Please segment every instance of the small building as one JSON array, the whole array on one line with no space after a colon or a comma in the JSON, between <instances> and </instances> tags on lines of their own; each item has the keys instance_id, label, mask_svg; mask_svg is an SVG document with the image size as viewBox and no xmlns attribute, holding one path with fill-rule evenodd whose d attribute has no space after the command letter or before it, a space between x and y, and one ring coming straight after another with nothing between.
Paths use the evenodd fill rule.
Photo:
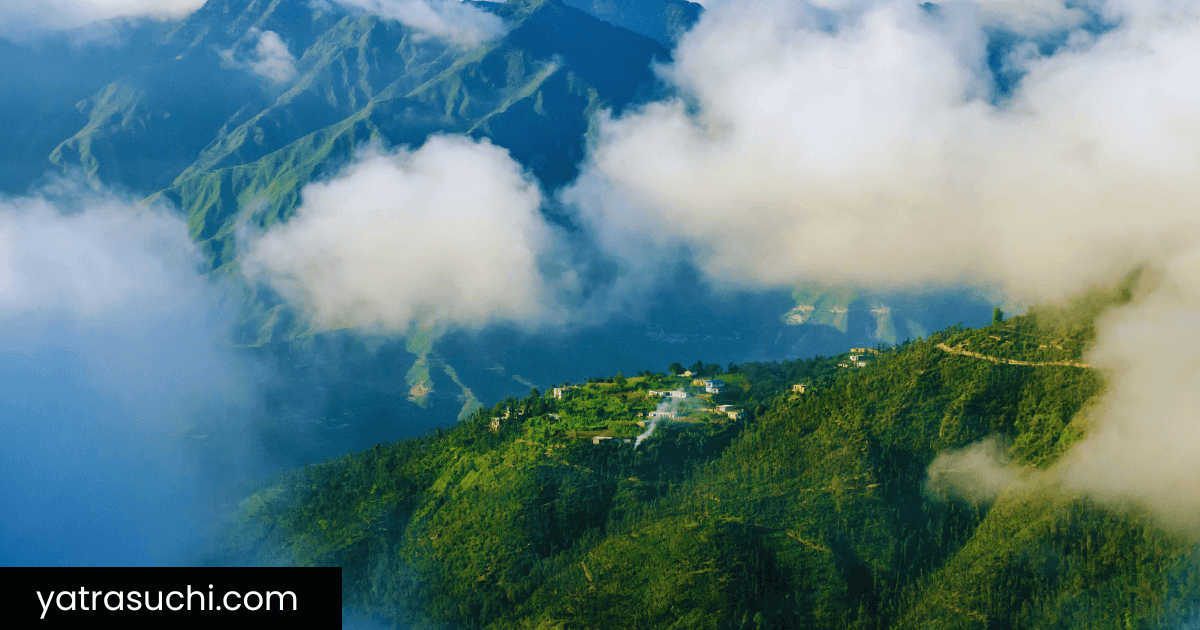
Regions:
<instances>
[{"instance_id":1,"label":"small building","mask_svg":"<svg viewBox=\"0 0 1200 630\"><path fill-rule=\"evenodd\" d=\"M705 391L708 393L720 393L724 390L726 383L722 380L715 379L704 381Z\"/></svg>"},{"instance_id":2,"label":"small building","mask_svg":"<svg viewBox=\"0 0 1200 630\"><path fill-rule=\"evenodd\" d=\"M683 378L684 377L691 377L695 374L689 370L687 370L682 373Z\"/></svg>"},{"instance_id":3,"label":"small building","mask_svg":"<svg viewBox=\"0 0 1200 630\"><path fill-rule=\"evenodd\" d=\"M734 405L728 404L718 405L717 410L721 413L726 413L732 409Z\"/></svg>"},{"instance_id":4,"label":"small building","mask_svg":"<svg viewBox=\"0 0 1200 630\"><path fill-rule=\"evenodd\" d=\"M869 363L865 361L858 361L855 363L856 367L866 367Z\"/></svg>"},{"instance_id":5,"label":"small building","mask_svg":"<svg viewBox=\"0 0 1200 630\"><path fill-rule=\"evenodd\" d=\"M792 387L792 391L796 393L803 394L807 392L811 387L810 385L806 384L794 384Z\"/></svg>"},{"instance_id":6,"label":"small building","mask_svg":"<svg viewBox=\"0 0 1200 630\"><path fill-rule=\"evenodd\" d=\"M744 416L744 412L741 410L732 410L732 409L725 412L728 417L733 420L741 420Z\"/></svg>"},{"instance_id":7,"label":"small building","mask_svg":"<svg viewBox=\"0 0 1200 630\"><path fill-rule=\"evenodd\" d=\"M498 417L492 417L491 419L490 428L492 432L496 432L500 429L501 423L502 418Z\"/></svg>"},{"instance_id":8,"label":"small building","mask_svg":"<svg viewBox=\"0 0 1200 630\"><path fill-rule=\"evenodd\" d=\"M688 395L685 391L681 390L673 390L667 393L672 397L675 398L683 399L688 397Z\"/></svg>"},{"instance_id":9,"label":"small building","mask_svg":"<svg viewBox=\"0 0 1200 630\"><path fill-rule=\"evenodd\" d=\"M676 419L679 413L675 411L653 411L648 414L648 418L655 419Z\"/></svg>"},{"instance_id":10,"label":"small building","mask_svg":"<svg viewBox=\"0 0 1200 630\"><path fill-rule=\"evenodd\" d=\"M856 354L865 354L871 351L867 348L851 348L849 352Z\"/></svg>"},{"instance_id":11,"label":"small building","mask_svg":"<svg viewBox=\"0 0 1200 630\"><path fill-rule=\"evenodd\" d=\"M563 399L567 388L553 388L552 397L556 399Z\"/></svg>"},{"instance_id":12,"label":"small building","mask_svg":"<svg viewBox=\"0 0 1200 630\"><path fill-rule=\"evenodd\" d=\"M602 441L614 439L610 436L593 436L592 439L593 444L596 445L600 444Z\"/></svg>"},{"instance_id":13,"label":"small building","mask_svg":"<svg viewBox=\"0 0 1200 630\"><path fill-rule=\"evenodd\" d=\"M706 380L702 379L696 378L692 380L691 384L694 386L703 386Z\"/></svg>"}]
</instances>

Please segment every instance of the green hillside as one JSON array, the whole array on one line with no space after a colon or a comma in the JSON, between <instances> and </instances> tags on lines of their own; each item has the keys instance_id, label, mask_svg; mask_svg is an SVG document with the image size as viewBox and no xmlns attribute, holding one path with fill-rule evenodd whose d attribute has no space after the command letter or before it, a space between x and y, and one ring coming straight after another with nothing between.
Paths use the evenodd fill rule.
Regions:
<instances>
[{"instance_id":1,"label":"green hillside","mask_svg":"<svg viewBox=\"0 0 1200 630\"><path fill-rule=\"evenodd\" d=\"M1163 531L1140 511L1115 511L1049 486L1026 486L974 505L926 489L926 469L938 454L996 435L1014 460L1027 467L1047 467L1086 432L1086 407L1105 386L1093 369L1076 365L1091 336L1089 307L1070 315L1044 310L978 330L955 328L874 355L862 368L839 368L845 357L744 365L724 378L728 391L708 397L689 378L646 373L566 387L561 399L534 391L528 398L504 400L435 435L389 444L295 471L244 502L231 540L239 559L344 567L344 605L418 627L522 628L1156 628L1181 623L1200 603L1200 552L1191 542ZM636 450L631 442L663 399L648 392L676 388L691 395ZM730 419L716 405L746 411L744 418ZM791 390L797 382L813 386L803 394Z\"/></svg>"}]
</instances>

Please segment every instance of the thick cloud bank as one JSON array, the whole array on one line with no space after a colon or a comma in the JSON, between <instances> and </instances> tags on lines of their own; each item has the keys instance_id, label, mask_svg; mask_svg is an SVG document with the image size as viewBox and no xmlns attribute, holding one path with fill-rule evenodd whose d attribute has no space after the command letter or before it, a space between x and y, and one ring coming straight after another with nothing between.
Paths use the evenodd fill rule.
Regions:
<instances>
[{"instance_id":1,"label":"thick cloud bank","mask_svg":"<svg viewBox=\"0 0 1200 630\"><path fill-rule=\"evenodd\" d=\"M326 328L360 327L401 333L414 323L442 323L475 326L495 322L536 323L554 315L537 258L551 244L552 232L540 215L541 194L537 186L503 148L459 136L433 136L419 150L366 151L330 181L312 184L302 190L303 202L291 219L254 238L241 259L248 276L266 281L291 300L309 307L319 325Z\"/></svg>"},{"instance_id":2,"label":"thick cloud bank","mask_svg":"<svg viewBox=\"0 0 1200 630\"><path fill-rule=\"evenodd\" d=\"M360 8L385 19L392 19L429 35L464 46L476 46L488 40L503 36L506 32L503 22L499 17L472 5L456 0L333 0L343 5Z\"/></svg>"},{"instance_id":3,"label":"thick cloud bank","mask_svg":"<svg viewBox=\"0 0 1200 630\"><path fill-rule=\"evenodd\" d=\"M192 554L203 537L199 525L213 470L201 463L204 440L222 439L233 446L221 456L234 476L245 440L232 414L250 407L249 371L223 346L224 318L209 285L197 272L198 263L184 222L174 214L67 187L45 197L0 200L0 435L1 504L6 512L0 523L0 565L75 565L174 564L198 561Z\"/></svg>"},{"instance_id":4,"label":"thick cloud bank","mask_svg":"<svg viewBox=\"0 0 1200 630\"><path fill-rule=\"evenodd\" d=\"M1146 26L1134 20L1098 37L1076 30L1066 48L1045 59L1019 47L1008 61L1029 72L1011 100L993 104L984 37L988 22L959 2L934 12L906 3L855 4L830 27L830 17L798 3L763 1L712 8L680 43L674 64L663 74L683 95L616 119L606 117L586 171L567 198L583 206L612 249L625 251L631 262L666 245L688 246L709 274L733 282L784 285L812 277L891 287L962 280L1002 281L1010 291L1026 297L1054 297L1115 275L1178 244L1180 227L1195 229L1196 155L1200 94L1190 74L1198 59L1194 21L1152 18Z\"/></svg>"},{"instance_id":5,"label":"thick cloud bank","mask_svg":"<svg viewBox=\"0 0 1200 630\"><path fill-rule=\"evenodd\" d=\"M1107 316L1090 362L1109 373L1112 391L1089 417L1092 435L1057 468L1063 482L1113 500L1141 500L1169 518L1200 522L1200 367L1191 359L1200 308L1200 73L1200 7L1193 3L1143 2L960 1L920 6L918 2L761 1L712 4L660 73L679 96L618 116L604 116L581 178L562 197L578 207L609 250L618 253L629 276L644 273L658 260L686 252L712 277L742 286L785 286L814 279L893 289L961 282L996 288L1018 301L1051 300L1120 278L1138 266L1153 272L1136 302Z\"/></svg>"}]
</instances>

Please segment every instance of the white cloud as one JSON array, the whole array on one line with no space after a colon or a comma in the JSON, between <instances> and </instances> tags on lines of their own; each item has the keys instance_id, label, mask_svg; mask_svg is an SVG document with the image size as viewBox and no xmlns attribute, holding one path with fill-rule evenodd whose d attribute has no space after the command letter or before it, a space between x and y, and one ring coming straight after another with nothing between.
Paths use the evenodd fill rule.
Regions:
<instances>
[{"instance_id":1,"label":"white cloud","mask_svg":"<svg viewBox=\"0 0 1200 630\"><path fill-rule=\"evenodd\" d=\"M553 234L538 212L542 197L537 186L507 152L485 140L479 142L460 136L433 136L419 150L365 151L348 167L328 182L309 184L302 192L303 202L291 219L252 240L241 260L248 275L268 282L291 300L308 306L319 325L330 328L363 327L403 333L413 321L479 325L494 321L533 323L556 317L549 290L537 263L539 256L551 243Z\"/></svg>"},{"instance_id":2,"label":"white cloud","mask_svg":"<svg viewBox=\"0 0 1200 630\"><path fill-rule=\"evenodd\" d=\"M276 32L272 31L261 31L253 27L249 34L258 38L250 54L240 55L233 49L219 51L224 66L231 67L243 67L275 84L284 83L294 78L297 72L295 64L296 59Z\"/></svg>"},{"instance_id":3,"label":"white cloud","mask_svg":"<svg viewBox=\"0 0 1200 630\"><path fill-rule=\"evenodd\" d=\"M250 67L253 72L275 83L280 83L291 79L296 73L295 58L289 51L287 46L274 31L262 31L255 49L255 58L250 61Z\"/></svg>"},{"instance_id":4,"label":"white cloud","mask_svg":"<svg viewBox=\"0 0 1200 630\"><path fill-rule=\"evenodd\" d=\"M1161 284L1135 303L1108 314L1099 324L1099 342L1088 360L1108 373L1108 391L1098 406L1087 413L1089 436L1067 453L1056 474L1068 487L1087 492L1113 503L1139 502L1153 509L1170 525L1200 535L1200 369L1193 351L1200 339L1200 247L1172 261Z\"/></svg>"},{"instance_id":5,"label":"white cloud","mask_svg":"<svg viewBox=\"0 0 1200 630\"><path fill-rule=\"evenodd\" d=\"M30 35L29 31L43 31L75 28L99 20L126 17L148 17L156 19L178 18L189 14L204 4L205 0L43 0L39 2L6 2L0 5L0 36L20 37Z\"/></svg>"},{"instance_id":6,"label":"white cloud","mask_svg":"<svg viewBox=\"0 0 1200 630\"><path fill-rule=\"evenodd\" d=\"M498 16L458 0L333 0L343 5L359 8L383 18L398 21L423 33L465 46L476 46L488 40L503 36L506 32L503 22Z\"/></svg>"},{"instance_id":7,"label":"white cloud","mask_svg":"<svg viewBox=\"0 0 1200 630\"><path fill-rule=\"evenodd\" d=\"M86 210L64 214L45 196L0 200L0 316L17 316L53 312L75 318L93 318L130 310L157 315L177 307L181 299L191 299L200 288L201 278L192 270L199 261L188 235L185 222L161 209L135 206L117 198L96 195L88 199ZM190 286L180 286L179 275L192 276Z\"/></svg>"},{"instance_id":8,"label":"white cloud","mask_svg":"<svg viewBox=\"0 0 1200 630\"><path fill-rule=\"evenodd\" d=\"M1200 80L1200 9L1188 2L1109 3L1096 7L1115 27L1101 34L1076 30L1052 57L1027 47L1009 61L1027 74L1009 99L995 104L986 63L986 31L1001 21L1029 33L1071 27L1081 19L1056 3L955 2L932 14L911 2L823 2L837 19L794 2L763 0L712 6L679 44L672 64L661 71L681 95L617 117L603 116L581 177L562 197L577 206L609 250L620 254L628 277L650 273L657 261L687 251L710 276L735 285L784 286L815 279L894 289L960 282L1001 287L1010 298L1026 302L1053 299L1120 278L1140 264L1164 278L1132 307L1114 312L1101 331L1093 362L1111 371L1115 390L1094 417L1093 437L1080 446L1061 474L1098 494L1146 500L1161 512L1200 513L1193 453L1200 452L1200 402L1187 393L1200 389L1200 365L1163 356L1171 347L1187 347L1189 324L1200 300L1200 255ZM1131 472L1103 480L1086 462L1122 462Z\"/></svg>"}]
</instances>

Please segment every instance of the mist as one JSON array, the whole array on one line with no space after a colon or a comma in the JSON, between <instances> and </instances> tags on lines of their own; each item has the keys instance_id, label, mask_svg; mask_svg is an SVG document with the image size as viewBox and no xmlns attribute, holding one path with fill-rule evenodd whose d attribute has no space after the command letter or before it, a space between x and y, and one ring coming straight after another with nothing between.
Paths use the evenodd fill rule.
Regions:
<instances>
[{"instance_id":1,"label":"mist","mask_svg":"<svg viewBox=\"0 0 1200 630\"><path fill-rule=\"evenodd\" d=\"M256 368L235 356L226 339L233 312L222 306L222 293L199 274L199 262L184 221L168 208L145 206L68 181L58 181L31 197L0 199L0 431L0 472L6 480L0 494L7 515L0 525L0 563L7 565L128 565L195 564L210 541L223 489L256 472L259 453L245 419L255 408Z\"/></svg>"},{"instance_id":2,"label":"mist","mask_svg":"<svg viewBox=\"0 0 1200 630\"><path fill-rule=\"evenodd\" d=\"M693 29L680 39L672 64L657 69L674 96L617 115L602 113L579 179L561 193L629 279L643 277L673 260L693 260L713 281L734 287L771 288L823 281L875 289L925 290L966 285L1006 305L1058 301L1096 286L1113 285L1136 268L1148 272L1134 303L1106 315L1088 362L1106 373L1110 391L1088 417L1091 436L1070 452L1054 472L1062 482L1115 505L1141 501L1166 521L1200 525L1200 400L1200 366L1189 358L1196 327L1200 249L1200 80L1200 9L1185 2L950 2L932 6L905 2L761 1L712 3Z\"/></svg>"},{"instance_id":3,"label":"mist","mask_svg":"<svg viewBox=\"0 0 1200 630\"><path fill-rule=\"evenodd\" d=\"M928 468L925 491L932 496L964 500L974 504L990 503L1009 489L1031 482L1032 471L1023 471L1008 458L1003 444L996 437L990 437L962 449L944 452L938 455Z\"/></svg>"}]
</instances>

